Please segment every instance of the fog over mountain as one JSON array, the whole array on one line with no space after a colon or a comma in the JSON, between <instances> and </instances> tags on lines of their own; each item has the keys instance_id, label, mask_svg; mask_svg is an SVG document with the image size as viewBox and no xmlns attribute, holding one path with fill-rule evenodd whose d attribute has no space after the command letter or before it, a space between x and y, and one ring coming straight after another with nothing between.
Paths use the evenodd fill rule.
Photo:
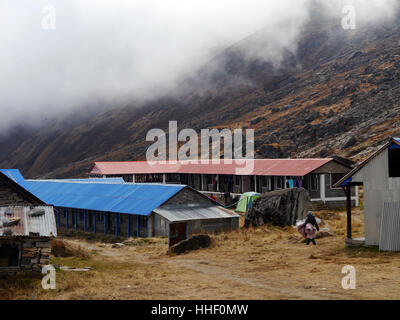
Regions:
<instances>
[{"instance_id":1,"label":"fog over mountain","mask_svg":"<svg viewBox=\"0 0 400 320\"><path fill-rule=\"evenodd\" d=\"M15 124L42 124L48 119L57 119L86 108L93 110L106 108L122 102L135 101L137 105L146 100L158 98L176 88L183 79L193 75L206 63L225 49L263 28L264 46L247 46L244 55L251 57L257 57L279 65L286 50L296 54L297 41L304 25L309 19L316 7L326 15L340 19L345 15L342 10L345 5L352 4L357 8L357 23L379 23L392 18L397 8L397 0L340 1L292 0L236 0L232 1L216 0L117 0L109 1L99 0L37 1L25 0L3 0L0 4L0 105L2 112L0 123L2 133ZM55 15L55 29L44 30L42 25L52 21L53 8Z\"/></svg>"}]
</instances>

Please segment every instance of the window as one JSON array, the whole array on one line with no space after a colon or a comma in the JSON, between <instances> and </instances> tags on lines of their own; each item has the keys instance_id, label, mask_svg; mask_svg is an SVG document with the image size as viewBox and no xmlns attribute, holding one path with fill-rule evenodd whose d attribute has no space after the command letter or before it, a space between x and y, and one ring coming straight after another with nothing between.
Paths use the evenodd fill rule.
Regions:
<instances>
[{"instance_id":1,"label":"window","mask_svg":"<svg viewBox=\"0 0 400 320\"><path fill-rule=\"evenodd\" d=\"M166 221L165 219L161 217L160 222L160 226L162 230L166 230L167 226Z\"/></svg>"},{"instance_id":2,"label":"window","mask_svg":"<svg viewBox=\"0 0 400 320\"><path fill-rule=\"evenodd\" d=\"M284 178L282 177L277 177L276 179L276 183L277 189L283 189L284 187Z\"/></svg>"},{"instance_id":3,"label":"window","mask_svg":"<svg viewBox=\"0 0 400 320\"><path fill-rule=\"evenodd\" d=\"M145 227L147 223L147 217L145 216L140 216L139 218L139 222L141 227Z\"/></svg>"},{"instance_id":4,"label":"window","mask_svg":"<svg viewBox=\"0 0 400 320\"><path fill-rule=\"evenodd\" d=\"M318 191L319 189L319 175L315 174L311 174L310 177L310 189L313 191Z\"/></svg>"},{"instance_id":5,"label":"window","mask_svg":"<svg viewBox=\"0 0 400 320\"><path fill-rule=\"evenodd\" d=\"M262 187L267 188L269 188L269 180L267 176L262 176L261 179L262 183Z\"/></svg>"},{"instance_id":6,"label":"window","mask_svg":"<svg viewBox=\"0 0 400 320\"><path fill-rule=\"evenodd\" d=\"M235 184L236 186L240 186L241 182L241 176L235 176Z\"/></svg>"},{"instance_id":7,"label":"window","mask_svg":"<svg viewBox=\"0 0 400 320\"><path fill-rule=\"evenodd\" d=\"M87 212L88 218L89 229L90 228L92 228L93 227L92 222L93 224L93 218L94 216L92 212L90 211Z\"/></svg>"},{"instance_id":8,"label":"window","mask_svg":"<svg viewBox=\"0 0 400 320\"><path fill-rule=\"evenodd\" d=\"M112 227L112 222L111 215L109 212L106 217L107 220L106 221L108 230L110 230Z\"/></svg>"},{"instance_id":9,"label":"window","mask_svg":"<svg viewBox=\"0 0 400 320\"><path fill-rule=\"evenodd\" d=\"M395 178L400 177L400 148L389 148L388 151L388 159L389 173L389 177Z\"/></svg>"}]
</instances>

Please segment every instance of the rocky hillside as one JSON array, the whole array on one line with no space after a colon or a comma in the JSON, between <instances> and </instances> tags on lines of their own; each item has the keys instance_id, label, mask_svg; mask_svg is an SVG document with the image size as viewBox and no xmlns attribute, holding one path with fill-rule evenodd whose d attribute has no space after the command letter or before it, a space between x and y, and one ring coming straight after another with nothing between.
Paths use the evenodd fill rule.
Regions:
<instances>
[{"instance_id":1,"label":"rocky hillside","mask_svg":"<svg viewBox=\"0 0 400 320\"><path fill-rule=\"evenodd\" d=\"M260 59L250 59L244 53L249 45L264 45L263 30L228 49L212 61L192 78L187 80L168 97L149 102L140 107L134 103L116 106L98 114L75 115L73 119L66 119L62 122L52 122L40 129L16 128L0 139L0 167L17 167L28 177L60 177L81 176L87 173L94 160L138 160L144 158L146 147L145 137L148 130L154 128L168 128L168 120L177 120L180 128L255 128L257 157L322 157L337 155L358 161L364 158L391 135L400 135L400 22L376 26L363 25L354 31L343 30L338 21L314 21L304 27L296 55L287 51L283 62L278 68Z\"/></svg>"}]
</instances>

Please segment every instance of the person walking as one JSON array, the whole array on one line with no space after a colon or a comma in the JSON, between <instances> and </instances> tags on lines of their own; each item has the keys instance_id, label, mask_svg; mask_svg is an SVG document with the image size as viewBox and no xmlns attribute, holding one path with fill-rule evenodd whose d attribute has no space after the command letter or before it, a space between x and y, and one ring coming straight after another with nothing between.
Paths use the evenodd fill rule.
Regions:
<instances>
[{"instance_id":1,"label":"person walking","mask_svg":"<svg viewBox=\"0 0 400 320\"><path fill-rule=\"evenodd\" d=\"M308 213L307 217L304 223L299 225L298 228L299 233L303 235L306 239L306 244L309 245L311 241L314 245L316 245L315 236L316 236L316 232L319 231L319 227L314 214L310 212L311 213Z\"/></svg>"}]
</instances>

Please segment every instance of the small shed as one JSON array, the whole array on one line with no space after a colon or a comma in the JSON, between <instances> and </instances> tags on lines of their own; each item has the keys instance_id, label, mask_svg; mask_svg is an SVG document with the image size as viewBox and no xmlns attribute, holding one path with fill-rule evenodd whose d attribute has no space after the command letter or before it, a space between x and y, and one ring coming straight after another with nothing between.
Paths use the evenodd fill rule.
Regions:
<instances>
[{"instance_id":1,"label":"small shed","mask_svg":"<svg viewBox=\"0 0 400 320\"><path fill-rule=\"evenodd\" d=\"M239 217L228 210L221 207L202 205L165 205L154 210L154 234L157 236L165 236L169 235L170 240L172 238L178 238L182 240L187 238L189 234L195 234L213 232L227 231L239 228ZM174 237L174 233L179 234ZM180 242L176 239L175 243ZM174 243L170 243L172 246Z\"/></svg>"},{"instance_id":2,"label":"small shed","mask_svg":"<svg viewBox=\"0 0 400 320\"><path fill-rule=\"evenodd\" d=\"M50 253L51 249L50 242L52 238L57 236L57 231L56 227L53 207L44 205L45 203L27 190L14 179L11 176L17 173L11 170L5 173L0 172L0 274L11 274L20 271L41 271L42 266L49 263Z\"/></svg>"},{"instance_id":3,"label":"small shed","mask_svg":"<svg viewBox=\"0 0 400 320\"><path fill-rule=\"evenodd\" d=\"M368 158L347 174L335 184L335 187L341 187L345 188L347 195L348 233L347 238L352 239L351 217L350 192L352 187L364 186L364 212L365 244L379 246L381 237L381 226L385 204L395 203L400 201L400 138L390 138L386 143L377 150Z\"/></svg>"},{"instance_id":4,"label":"small shed","mask_svg":"<svg viewBox=\"0 0 400 320\"><path fill-rule=\"evenodd\" d=\"M9 206L7 207L0 207L0 273L14 273L18 271L41 271L43 266L49 264L51 249L51 239L57 236L57 231L55 221L53 208L49 206Z\"/></svg>"}]
</instances>

